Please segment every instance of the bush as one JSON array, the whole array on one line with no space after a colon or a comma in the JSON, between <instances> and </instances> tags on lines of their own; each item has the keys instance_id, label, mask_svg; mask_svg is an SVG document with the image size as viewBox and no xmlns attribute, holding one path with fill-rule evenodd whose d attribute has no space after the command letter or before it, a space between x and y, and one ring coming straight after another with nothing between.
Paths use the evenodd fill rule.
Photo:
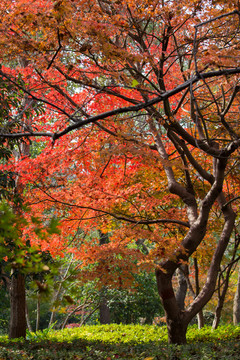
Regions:
<instances>
[{"instance_id":1,"label":"bush","mask_svg":"<svg viewBox=\"0 0 240 360\"><path fill-rule=\"evenodd\" d=\"M155 276L153 273L142 272L142 273L134 275L135 280L135 284L133 284L130 291L126 289L109 289L107 293L108 303L111 315L111 321L118 324L122 323L127 324L136 324L141 323L152 324L155 317L159 317L164 315L164 311L160 300L157 288Z\"/></svg>"},{"instance_id":2,"label":"bush","mask_svg":"<svg viewBox=\"0 0 240 360\"><path fill-rule=\"evenodd\" d=\"M240 347L239 336L240 338L240 326L227 325L213 331L207 326L200 330L195 326L190 327L187 334L188 344L183 346L171 345L167 345L167 332L166 327L160 327L145 325L122 325L113 324L109 325L85 326L79 328L66 329L57 331L50 330L45 336L45 341L38 331L38 336L33 336L31 341L26 341L19 339L15 341L11 341L6 337L0 337L0 360L60 360L64 359L73 360L125 360L129 359L134 360L164 360L168 359L183 360L204 360L213 359L224 360L239 359Z\"/></svg>"}]
</instances>

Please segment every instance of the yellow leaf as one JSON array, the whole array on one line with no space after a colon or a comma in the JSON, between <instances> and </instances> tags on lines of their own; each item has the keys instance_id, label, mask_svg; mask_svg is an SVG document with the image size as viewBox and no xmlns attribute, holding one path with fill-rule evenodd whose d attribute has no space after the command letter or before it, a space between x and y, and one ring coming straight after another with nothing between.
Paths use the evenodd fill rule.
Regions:
<instances>
[{"instance_id":1,"label":"yellow leaf","mask_svg":"<svg viewBox=\"0 0 240 360\"><path fill-rule=\"evenodd\" d=\"M133 79L132 83L132 87L136 87L139 83L136 79Z\"/></svg>"}]
</instances>

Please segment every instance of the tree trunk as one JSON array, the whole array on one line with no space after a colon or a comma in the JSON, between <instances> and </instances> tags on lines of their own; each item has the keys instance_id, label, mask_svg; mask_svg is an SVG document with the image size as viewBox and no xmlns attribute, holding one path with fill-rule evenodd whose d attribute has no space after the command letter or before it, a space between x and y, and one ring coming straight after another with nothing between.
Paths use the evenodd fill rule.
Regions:
<instances>
[{"instance_id":1,"label":"tree trunk","mask_svg":"<svg viewBox=\"0 0 240 360\"><path fill-rule=\"evenodd\" d=\"M196 257L194 257L194 261L195 277L195 292L196 296L198 295L200 291L199 276L198 262ZM200 330L204 325L204 321L203 310L201 309L197 315L198 327Z\"/></svg>"},{"instance_id":2,"label":"tree trunk","mask_svg":"<svg viewBox=\"0 0 240 360\"><path fill-rule=\"evenodd\" d=\"M99 309L100 313L100 324L110 324L111 322L110 310L107 303L107 300L104 293L105 291L102 290L101 293L101 297Z\"/></svg>"},{"instance_id":3,"label":"tree trunk","mask_svg":"<svg viewBox=\"0 0 240 360\"><path fill-rule=\"evenodd\" d=\"M18 273L18 274L12 276L10 286L10 321L9 334L9 338L13 338L26 337L26 321L25 310L26 306L25 291L25 278L23 274Z\"/></svg>"},{"instance_id":4,"label":"tree trunk","mask_svg":"<svg viewBox=\"0 0 240 360\"><path fill-rule=\"evenodd\" d=\"M233 321L234 325L236 325L240 323L240 267L239 269L238 278L237 289L234 297L233 314Z\"/></svg>"},{"instance_id":5,"label":"tree trunk","mask_svg":"<svg viewBox=\"0 0 240 360\"><path fill-rule=\"evenodd\" d=\"M222 291L221 293L221 282L220 277L219 280L218 301L218 303L215 310L214 318L212 326L213 330L216 330L220 322L222 311L226 295L228 288L229 283L229 279L231 271L232 266L229 266L226 276ZM221 277L221 274L218 276Z\"/></svg>"},{"instance_id":6,"label":"tree trunk","mask_svg":"<svg viewBox=\"0 0 240 360\"><path fill-rule=\"evenodd\" d=\"M40 316L40 301L41 299L39 291L38 293L37 298L37 302L36 317L36 326L35 331L38 331L39 330Z\"/></svg>"},{"instance_id":7,"label":"tree trunk","mask_svg":"<svg viewBox=\"0 0 240 360\"><path fill-rule=\"evenodd\" d=\"M215 311L214 318L212 325L212 329L215 330L216 330L219 324L221 318L221 314L223 306L223 302L217 304L219 305L217 306Z\"/></svg>"},{"instance_id":8,"label":"tree trunk","mask_svg":"<svg viewBox=\"0 0 240 360\"><path fill-rule=\"evenodd\" d=\"M236 264L237 260L236 258L239 245L240 241L240 239L239 235L235 234L235 241L233 253L231 259L231 260L226 268L220 271L218 278L218 303L215 311L215 315L214 320L212 326L213 329L217 329L217 328L219 324L223 307L225 299L229 285L229 281L232 273L232 269L235 264ZM236 292L236 294L240 292L239 284L240 280L240 273L239 271L238 284L238 289ZM239 318L240 316L240 304L239 306ZM224 274L225 272L225 276L224 278ZM239 303L239 299L238 297L238 301ZM222 284L221 282L222 279Z\"/></svg>"},{"instance_id":9,"label":"tree trunk","mask_svg":"<svg viewBox=\"0 0 240 360\"><path fill-rule=\"evenodd\" d=\"M18 273L12 275L10 286L10 316L9 337L12 338L26 337L27 322L26 319L26 298L25 281L25 277L22 273ZM16 161L18 161L21 156L29 156L30 152L30 143L26 141L22 141L18 149L19 151L14 154ZM23 190L22 185L19 185L18 176L16 176L15 183L15 190L14 190L16 198L22 196ZM31 106L32 99L27 95L25 95L22 106L23 110ZM20 204L16 205L15 203L14 212L20 215L22 210ZM26 117L26 120L24 120L25 126L26 124L30 130L31 121L31 117ZM20 58L19 60L22 66L27 67L28 61L23 58Z\"/></svg>"},{"instance_id":10,"label":"tree trunk","mask_svg":"<svg viewBox=\"0 0 240 360\"><path fill-rule=\"evenodd\" d=\"M188 266L186 265L181 265L176 271L177 276L178 280L178 288L176 292L176 300L181 310L184 310L185 306L185 299L187 291L188 286L187 281L185 276L185 272L187 275L188 270Z\"/></svg>"},{"instance_id":11,"label":"tree trunk","mask_svg":"<svg viewBox=\"0 0 240 360\"><path fill-rule=\"evenodd\" d=\"M67 267L61 278L59 282L59 286L57 290L55 292L53 296L52 305L52 309L50 318L48 326L49 329L51 327L55 320L56 310L55 302L58 301L62 301L63 297L65 293L65 290L63 290L63 284L67 277L69 273L70 268L73 262L73 258L74 258L73 254L72 254ZM64 327L66 325L65 323Z\"/></svg>"},{"instance_id":12,"label":"tree trunk","mask_svg":"<svg viewBox=\"0 0 240 360\"><path fill-rule=\"evenodd\" d=\"M186 344L186 336L187 328L188 324L187 323L183 321L183 320L180 315L179 317L173 320L167 319L168 339L169 344Z\"/></svg>"},{"instance_id":13,"label":"tree trunk","mask_svg":"<svg viewBox=\"0 0 240 360\"><path fill-rule=\"evenodd\" d=\"M204 319L203 312L201 309L197 315L198 329L201 329L204 325Z\"/></svg>"},{"instance_id":14,"label":"tree trunk","mask_svg":"<svg viewBox=\"0 0 240 360\"><path fill-rule=\"evenodd\" d=\"M106 287L102 287L102 288L100 291L100 303L99 307L100 317L100 324L109 324L111 323L110 314L110 310L108 306L106 294L107 294L107 289ZM100 246L108 243L109 241L108 234L106 234L102 233L99 229L99 236L100 234L99 240L99 244Z\"/></svg>"},{"instance_id":15,"label":"tree trunk","mask_svg":"<svg viewBox=\"0 0 240 360\"><path fill-rule=\"evenodd\" d=\"M26 310L25 308L26 318L27 328L31 333L33 331L31 326L31 322L30 321L28 307L26 302Z\"/></svg>"},{"instance_id":16,"label":"tree trunk","mask_svg":"<svg viewBox=\"0 0 240 360\"><path fill-rule=\"evenodd\" d=\"M175 296L172 286L171 275L166 274L160 270L156 270L156 275L158 290L160 296L165 310L166 318L168 333L168 342L176 344L186 344L186 334L188 323L184 318L184 311L180 309Z\"/></svg>"}]
</instances>

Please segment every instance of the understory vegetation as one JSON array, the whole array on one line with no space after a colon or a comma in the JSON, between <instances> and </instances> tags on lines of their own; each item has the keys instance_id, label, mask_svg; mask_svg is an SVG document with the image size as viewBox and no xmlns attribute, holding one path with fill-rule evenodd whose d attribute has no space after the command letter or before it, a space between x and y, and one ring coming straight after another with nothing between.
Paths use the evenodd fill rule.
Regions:
<instances>
[{"instance_id":1,"label":"understory vegetation","mask_svg":"<svg viewBox=\"0 0 240 360\"><path fill-rule=\"evenodd\" d=\"M200 330L194 325L189 327L187 334L187 345L167 345L167 331L166 326L140 325L124 325L112 324L110 325L88 325L77 328L67 329L57 331L51 330L45 330L34 333L28 333L26 340L20 339L14 340L10 340L5 336L0 337L0 360L15 360L20 359L33 360L58 360L62 359L75 360L112 360L116 359L121 360L129 359L142 360L160 360L169 359L173 360L192 359L240 359L240 326L224 325L213 331L210 326L205 326Z\"/></svg>"}]
</instances>

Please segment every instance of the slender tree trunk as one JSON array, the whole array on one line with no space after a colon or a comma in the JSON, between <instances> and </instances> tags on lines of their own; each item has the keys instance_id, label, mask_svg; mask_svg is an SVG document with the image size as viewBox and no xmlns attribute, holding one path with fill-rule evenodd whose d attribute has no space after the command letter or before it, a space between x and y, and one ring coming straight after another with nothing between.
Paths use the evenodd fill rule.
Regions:
<instances>
[{"instance_id":1,"label":"slender tree trunk","mask_svg":"<svg viewBox=\"0 0 240 360\"><path fill-rule=\"evenodd\" d=\"M27 303L26 301L26 306L25 310L26 316L26 321L28 330L31 332L33 331L31 325L30 318L29 317L29 313Z\"/></svg>"},{"instance_id":2,"label":"slender tree trunk","mask_svg":"<svg viewBox=\"0 0 240 360\"><path fill-rule=\"evenodd\" d=\"M235 241L233 253L230 261L227 267L220 272L218 278L218 302L217 306L215 310L215 315L214 320L212 326L213 329L217 329L217 328L219 324L223 307L227 291L229 286L229 282L232 272L232 270L234 266L237 262L239 258L238 257L236 258L239 245L240 241L240 239L239 235L235 234ZM240 273L239 272L238 285L239 286L240 277ZM224 278L224 274L225 272L225 276Z\"/></svg>"},{"instance_id":3,"label":"slender tree trunk","mask_svg":"<svg viewBox=\"0 0 240 360\"><path fill-rule=\"evenodd\" d=\"M216 330L219 324L221 318L221 314L223 306L223 302L225 301L221 301L219 298L218 304L215 310L214 318L212 326L213 331L214 330Z\"/></svg>"},{"instance_id":4,"label":"slender tree trunk","mask_svg":"<svg viewBox=\"0 0 240 360\"><path fill-rule=\"evenodd\" d=\"M233 314L233 321L234 325L236 325L240 323L240 267L239 269L238 278L237 289L234 297Z\"/></svg>"},{"instance_id":5,"label":"slender tree trunk","mask_svg":"<svg viewBox=\"0 0 240 360\"><path fill-rule=\"evenodd\" d=\"M37 305L36 320L36 327L35 331L38 331L39 330L40 316L40 295L38 292L37 299Z\"/></svg>"},{"instance_id":6,"label":"slender tree trunk","mask_svg":"<svg viewBox=\"0 0 240 360\"><path fill-rule=\"evenodd\" d=\"M195 277L195 286L196 290L195 292L196 296L198 295L200 291L199 276L199 272L197 259L198 258L194 257L194 261ZM197 315L198 327L200 330L204 325L204 321L203 310L201 309Z\"/></svg>"},{"instance_id":7,"label":"slender tree trunk","mask_svg":"<svg viewBox=\"0 0 240 360\"><path fill-rule=\"evenodd\" d=\"M72 254L67 267L64 273L61 278L59 286L57 290L54 294L52 304L52 310L48 326L49 329L54 322L55 320L56 311L55 302L61 300L62 300L65 291L61 290L63 289L63 284L67 277L71 266L73 262L73 258L74 258L73 254Z\"/></svg>"},{"instance_id":8,"label":"slender tree trunk","mask_svg":"<svg viewBox=\"0 0 240 360\"><path fill-rule=\"evenodd\" d=\"M185 299L187 291L188 285L187 279L188 275L188 266L186 265L181 265L181 267L177 269L176 274L177 272L178 280L178 286L179 284L176 294L176 300L181 310L184 310L185 306ZM195 270L195 278L196 292L192 293L194 294L194 298L198 295L200 291L198 273L197 259L193 259L197 261L195 262L194 260ZM201 329L204 325L204 319L203 312L201 309L197 315L198 328Z\"/></svg>"},{"instance_id":9,"label":"slender tree trunk","mask_svg":"<svg viewBox=\"0 0 240 360\"><path fill-rule=\"evenodd\" d=\"M213 329L216 330L219 324L221 317L221 315L225 299L228 288L229 282L230 272L232 267L233 266L229 267L227 272L225 281L223 286L222 293L220 288L221 284L221 282L219 279L219 286L218 299L218 303L215 310L214 318L212 326Z\"/></svg>"},{"instance_id":10,"label":"slender tree trunk","mask_svg":"<svg viewBox=\"0 0 240 360\"><path fill-rule=\"evenodd\" d=\"M54 307L51 313L50 319L48 325L48 327L49 329L54 322L55 320L55 309Z\"/></svg>"},{"instance_id":11,"label":"slender tree trunk","mask_svg":"<svg viewBox=\"0 0 240 360\"><path fill-rule=\"evenodd\" d=\"M204 317L203 312L201 309L197 315L198 329L201 329L204 325Z\"/></svg>"},{"instance_id":12,"label":"slender tree trunk","mask_svg":"<svg viewBox=\"0 0 240 360\"><path fill-rule=\"evenodd\" d=\"M10 286L10 321L9 334L9 338L13 338L26 337L26 321L25 310L26 306L25 289L25 278L23 274L19 273L12 276Z\"/></svg>"},{"instance_id":13,"label":"slender tree trunk","mask_svg":"<svg viewBox=\"0 0 240 360\"><path fill-rule=\"evenodd\" d=\"M99 307L100 317L100 324L110 324L111 322L110 310L108 306L107 297L107 289L106 287L102 287L102 288L100 291L100 303ZM102 233L99 229L99 236L100 234L99 243L100 246L108 243L109 241L108 234L106 234Z\"/></svg>"},{"instance_id":14,"label":"slender tree trunk","mask_svg":"<svg viewBox=\"0 0 240 360\"><path fill-rule=\"evenodd\" d=\"M97 311L99 309L99 305L98 305L84 318L82 318L80 325L81 326L87 322L90 317L91 317L93 313Z\"/></svg>"}]
</instances>

